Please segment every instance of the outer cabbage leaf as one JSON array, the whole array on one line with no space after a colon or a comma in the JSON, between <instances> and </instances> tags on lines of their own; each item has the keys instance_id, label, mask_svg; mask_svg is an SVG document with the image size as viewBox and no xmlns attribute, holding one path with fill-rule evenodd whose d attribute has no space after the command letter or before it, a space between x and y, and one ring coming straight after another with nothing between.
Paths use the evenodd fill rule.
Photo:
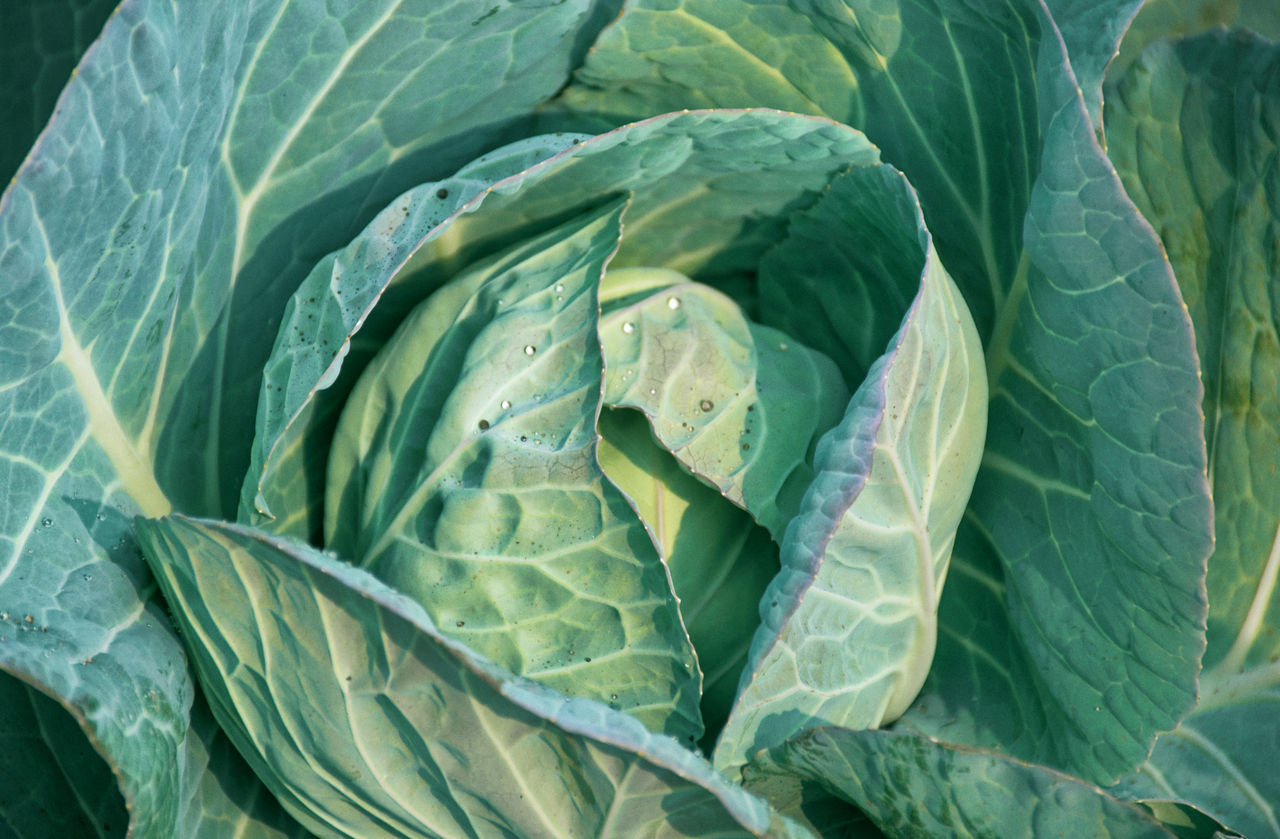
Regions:
<instances>
[{"instance_id":1,"label":"outer cabbage leaf","mask_svg":"<svg viewBox=\"0 0 1280 839\"><path fill-rule=\"evenodd\" d=\"M912 191L900 173L884 165L844 175L808 214L818 223L855 233L861 215L880 216L879 228L891 233L876 242L887 251L914 251L916 292L897 332L851 400L840 424L821 438L814 461L815 477L782 543L782 570L761 601L762 624L754 639L736 702L715 751L716 766L733 774L759 749L774 746L806 727L828 723L853 728L877 727L897 717L913 700L930 668L937 632L937 608L956 530L982 453L987 404L985 371L976 329L956 288L936 258ZM830 298L859 294L860 276L832 274ZM829 246L836 252L864 247L854 235L831 236ZM911 283L911 275L878 277L885 285L902 286ZM771 254L773 268L784 264L791 247ZM783 284L777 272L763 281Z\"/></svg>"},{"instance_id":2,"label":"outer cabbage leaf","mask_svg":"<svg viewBox=\"0 0 1280 839\"><path fill-rule=\"evenodd\" d=\"M501 666L562 692L612 703L654 729L694 743L704 733L697 710L699 688L694 659L662 561L622 495L604 478L596 459L595 417L600 407L602 366L595 326L600 276L621 232L622 204L616 201L476 265L417 307L365 371L344 409L333 443L326 508L326 545L419 602L445 632Z\"/></svg>"},{"instance_id":3,"label":"outer cabbage leaf","mask_svg":"<svg viewBox=\"0 0 1280 839\"><path fill-rule=\"evenodd\" d=\"M470 263L624 192L634 193L625 239L611 265L640 264L703 272L707 279L733 277L753 267L762 252L779 237L787 210L807 203L845 165L876 161L877 152L859 133L825 120L761 111L665 115L589 139L574 135L533 138L485 155L449 179L410 191L386 208L347 249L319 263L290 300L262 384L253 464L241 496L241 519L262 521L259 512L282 512L269 527L305 538L318 531L328 433L361 370L399 325L402 315Z\"/></svg>"},{"instance_id":4,"label":"outer cabbage leaf","mask_svg":"<svg viewBox=\"0 0 1280 839\"><path fill-rule=\"evenodd\" d=\"M953 837L1084 836L1106 839L1171 839L1174 835L1140 807L1120 801L1096 787L1046 767L1025 763L998 753L949 744L914 733L817 728L760 755L747 769L747 787L771 798L796 801L796 785L816 785L832 798L860 806L888 837L949 836Z\"/></svg>"},{"instance_id":5,"label":"outer cabbage leaf","mask_svg":"<svg viewBox=\"0 0 1280 839\"><path fill-rule=\"evenodd\" d=\"M1280 752L1280 608L1280 489L1275 478L1280 462L1280 273L1280 47L1251 34L1219 32L1151 46L1108 91L1106 119L1110 152L1135 202L1159 229L1190 310L1202 362L1209 470L1214 492L1216 544L1207 578L1210 608L1200 698L1194 712L1173 731L1160 737L1148 761L1115 788L1126 796L1187 802L1205 811L1227 827L1250 837L1280 837L1280 781L1273 756Z\"/></svg>"},{"instance_id":6,"label":"outer cabbage leaf","mask_svg":"<svg viewBox=\"0 0 1280 839\"><path fill-rule=\"evenodd\" d=\"M174 517L139 523L141 537L168 598L179 607L185 635L192 640L193 662L218 719L287 808L318 835L375 837L548 835L604 837L731 836L803 837L812 835L774 813L765 802L726 782L706 762L670 738L651 734L633 719L590 700L571 699L502 670L441 634L420 606L363 571L309 547L239 526Z\"/></svg>"},{"instance_id":7,"label":"outer cabbage leaf","mask_svg":"<svg viewBox=\"0 0 1280 839\"><path fill-rule=\"evenodd\" d=\"M945 650L956 666L949 674L944 720L966 715L976 727L950 735L983 746L1007 721L997 706L973 706L973 673L1026 675L1007 688L1023 706L1041 706L1045 726L1020 738L1034 757L1094 781L1111 781L1144 758L1157 732L1174 726L1194 702L1206 611L1203 578L1211 537L1197 363L1188 319L1158 241L1129 201L1100 145L1062 36L1043 3L974 4L957 0L799 0L785 8L766 0L637 0L605 31L563 101L594 119L634 106L656 111L695 104L741 106L749 88L757 105L801 106L785 85L791 65L759 61L722 74L724 50L761 58L746 28L769 14L787 17L789 51L818 57L835 45L850 80L820 111L858 126L913 183L942 260L965 296L985 344L991 399L988 448L962 530L973 530L966 543L997 561L957 556L958 564L997 569L1014 644L987 631ZM793 87L807 82L809 70L797 70ZM980 659L1005 656L992 670ZM807 33L791 5L809 19ZM793 333L790 322L765 321Z\"/></svg>"},{"instance_id":8,"label":"outer cabbage leaf","mask_svg":"<svg viewBox=\"0 0 1280 839\"><path fill-rule=\"evenodd\" d=\"M850 395L832 361L773 329L748 322L732 298L674 272L634 269L608 273L602 295L609 304L599 327L605 362L605 404L639 409L649 418L655 438L689 470L748 512L779 541L813 478L812 457L817 438L837 423ZM635 296L630 290L641 280L647 289Z\"/></svg>"},{"instance_id":9,"label":"outer cabbage leaf","mask_svg":"<svg viewBox=\"0 0 1280 839\"><path fill-rule=\"evenodd\" d=\"M179 3L126 0L85 55L43 135L0 201L0 481L7 489L0 521L0 608L46 630L14 634L0 648L0 667L63 702L116 772L136 836L175 836L199 777L184 775L191 684L180 646L152 597L151 583L128 530L134 514L162 515L172 509L229 515L247 462L253 411L266 349L256 336L272 334L285 301L315 258L348 240L402 185L439 176L504 138L505 126L562 86L584 28L599 25L585 0L549 5L509 4L490 16L488 2L379 1L343 7L301 0L248 3Z\"/></svg>"}]
</instances>

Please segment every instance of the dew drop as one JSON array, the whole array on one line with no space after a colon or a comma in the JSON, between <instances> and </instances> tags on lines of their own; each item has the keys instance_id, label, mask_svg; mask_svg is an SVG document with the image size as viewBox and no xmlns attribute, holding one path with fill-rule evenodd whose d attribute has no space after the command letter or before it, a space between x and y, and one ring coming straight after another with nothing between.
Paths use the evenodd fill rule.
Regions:
<instances>
[{"instance_id":1,"label":"dew drop","mask_svg":"<svg viewBox=\"0 0 1280 839\"><path fill-rule=\"evenodd\" d=\"M499 404L503 410L507 410L511 408L512 404L509 400L504 400Z\"/></svg>"},{"instance_id":2,"label":"dew drop","mask_svg":"<svg viewBox=\"0 0 1280 839\"><path fill-rule=\"evenodd\" d=\"M565 288L563 283L557 283L554 288L554 291L559 294L563 293Z\"/></svg>"},{"instance_id":3,"label":"dew drop","mask_svg":"<svg viewBox=\"0 0 1280 839\"><path fill-rule=\"evenodd\" d=\"M619 697L616 693L615 693L611 695L611 700L617 701Z\"/></svg>"},{"instance_id":4,"label":"dew drop","mask_svg":"<svg viewBox=\"0 0 1280 839\"><path fill-rule=\"evenodd\" d=\"M790 348L787 343L780 343L778 347L779 351L786 351Z\"/></svg>"},{"instance_id":5,"label":"dew drop","mask_svg":"<svg viewBox=\"0 0 1280 839\"><path fill-rule=\"evenodd\" d=\"M465 625L465 621L459 620L455 623L457 627L462 627Z\"/></svg>"},{"instance_id":6,"label":"dew drop","mask_svg":"<svg viewBox=\"0 0 1280 839\"><path fill-rule=\"evenodd\" d=\"M676 310L680 308L681 303L678 297L672 296L667 298L667 307L672 310Z\"/></svg>"},{"instance_id":7,"label":"dew drop","mask_svg":"<svg viewBox=\"0 0 1280 839\"><path fill-rule=\"evenodd\" d=\"M53 523L53 519L47 517L42 519L40 523L43 528L49 528Z\"/></svg>"},{"instance_id":8,"label":"dew drop","mask_svg":"<svg viewBox=\"0 0 1280 839\"><path fill-rule=\"evenodd\" d=\"M480 419L478 423L479 430L487 430L490 426L489 420L484 419Z\"/></svg>"},{"instance_id":9,"label":"dew drop","mask_svg":"<svg viewBox=\"0 0 1280 839\"><path fill-rule=\"evenodd\" d=\"M713 410L714 406L713 402L704 398L699 404L700 409L704 412L709 412Z\"/></svg>"},{"instance_id":10,"label":"dew drop","mask_svg":"<svg viewBox=\"0 0 1280 839\"><path fill-rule=\"evenodd\" d=\"M742 444L742 448L745 452L745 450L749 450L750 446L750 444L748 443L744 443Z\"/></svg>"},{"instance_id":11,"label":"dew drop","mask_svg":"<svg viewBox=\"0 0 1280 839\"><path fill-rule=\"evenodd\" d=\"M628 321L622 324L622 331L627 334L632 334L635 330L635 323Z\"/></svg>"},{"instance_id":12,"label":"dew drop","mask_svg":"<svg viewBox=\"0 0 1280 839\"><path fill-rule=\"evenodd\" d=\"M651 387L649 390L649 394L652 395L656 395L657 391L656 388Z\"/></svg>"},{"instance_id":13,"label":"dew drop","mask_svg":"<svg viewBox=\"0 0 1280 839\"><path fill-rule=\"evenodd\" d=\"M444 199L448 197L448 190L444 188L441 188L436 191L436 196L440 199Z\"/></svg>"},{"instance_id":14,"label":"dew drop","mask_svg":"<svg viewBox=\"0 0 1280 839\"><path fill-rule=\"evenodd\" d=\"M528 356L533 356L536 352L536 347L532 345L526 345L524 348L524 353Z\"/></svg>"}]
</instances>

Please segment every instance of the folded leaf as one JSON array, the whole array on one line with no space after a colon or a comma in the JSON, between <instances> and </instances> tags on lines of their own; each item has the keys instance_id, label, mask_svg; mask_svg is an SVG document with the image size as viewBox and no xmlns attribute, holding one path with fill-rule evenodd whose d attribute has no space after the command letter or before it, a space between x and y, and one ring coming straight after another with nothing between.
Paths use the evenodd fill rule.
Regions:
<instances>
[{"instance_id":1,"label":"folded leaf","mask_svg":"<svg viewBox=\"0 0 1280 839\"><path fill-rule=\"evenodd\" d=\"M1013 837L1086 836L1101 839L1173 839L1173 835L1142 808L1117 800L1096 787L1048 768L1029 764L997 753L953 745L911 733L817 728L763 754L747 768L747 787L763 795L794 800L796 785L820 787L829 796L861 807L888 837L948 836L953 837Z\"/></svg>"},{"instance_id":2,"label":"folded leaf","mask_svg":"<svg viewBox=\"0 0 1280 839\"><path fill-rule=\"evenodd\" d=\"M1280 752L1280 597L1280 488L1275 477L1280 464L1280 339L1275 262L1280 213L1278 170L1280 131L1280 46L1242 32L1219 32L1151 46L1108 91L1106 121L1110 152L1136 204L1158 227L1190 311L1203 368L1205 429L1214 495L1216 544L1207 575L1210 609L1200 697L1194 712L1170 733L1161 736L1137 775L1122 780L1115 788L1125 796L1188 802L1251 839L1280 836L1280 781L1272 755Z\"/></svg>"},{"instance_id":3,"label":"folded leaf","mask_svg":"<svg viewBox=\"0 0 1280 839\"><path fill-rule=\"evenodd\" d=\"M608 273L602 292L606 300L617 297L637 279L651 279L659 288L638 300L617 300L601 320L600 333L605 365L605 404L639 409L649 417L656 439L688 469L752 515L779 541L813 477L812 454L818 437L836 424L849 397L838 371L829 359L775 330L748 322L732 298L674 273L634 269Z\"/></svg>"},{"instance_id":4,"label":"folded leaf","mask_svg":"<svg viewBox=\"0 0 1280 839\"><path fill-rule=\"evenodd\" d=\"M647 419L637 411L604 409L599 419L599 462L606 475L631 501L668 567L682 617L702 670L702 696L700 707L706 730L701 746L709 752L735 698L738 681L752 637L759 624L758 605L763 592L778 570L777 548L767 532L752 521L749 515L680 467L679 462L651 436Z\"/></svg>"},{"instance_id":5,"label":"folded leaf","mask_svg":"<svg viewBox=\"0 0 1280 839\"><path fill-rule=\"evenodd\" d=\"M1126 197L1102 149L1063 40L1045 3L977 4L959 0L797 0L786 5L808 18L808 35L793 13L768 0L635 0L604 33L563 102L617 116L635 103L653 111L697 105L798 107L782 82L806 83L806 64L761 63L722 74L717 64L737 33L770 15L786 16L791 54L822 55L834 45L849 78L836 105L806 110L852 121L913 184L942 261L964 295L985 346L991 397L988 448L963 528L974 528L972 544L993 555L1008 586L1004 594L1015 645L988 633L946 652L975 664L951 686L951 712L980 722L967 741L987 745L989 731L1006 723L996 706L972 706L979 658L1007 652L1024 660L998 669L1030 675L1009 688L1045 708L1048 725L1023 741L1055 753L1046 762L1100 783L1116 779L1145 757L1157 732L1171 727L1192 707L1204 629L1203 564L1212 544L1197 365L1189 322L1157 240ZM771 320L775 307L763 303L765 322L796 334L788 323ZM842 361L806 331L806 342Z\"/></svg>"},{"instance_id":6,"label":"folded leaf","mask_svg":"<svg viewBox=\"0 0 1280 839\"><path fill-rule=\"evenodd\" d=\"M239 519L303 539L318 536L322 528L323 474L338 413L355 382L354 375L340 376L342 368L361 370L389 336L374 328L361 331L376 302L406 312L439 282L410 290L392 286L416 248L447 231L453 215L475 209L491 186L576 145L587 136L560 134L520 141L464 166L455 176L411 189L377 215L349 245L319 261L288 302L262 381L251 465L242 489Z\"/></svg>"},{"instance_id":7,"label":"folded leaf","mask_svg":"<svg viewBox=\"0 0 1280 839\"><path fill-rule=\"evenodd\" d=\"M138 524L143 544L192 644L193 663L219 720L256 770L293 814L320 837L508 836L655 837L735 835L800 838L811 835L771 811L764 802L727 783L706 762L667 737L650 734L635 720L596 702L565 697L499 669L461 644L444 637L419 605L362 571L306 546L240 526L173 517Z\"/></svg>"},{"instance_id":8,"label":"folded leaf","mask_svg":"<svg viewBox=\"0 0 1280 839\"><path fill-rule=\"evenodd\" d=\"M265 524L262 512L277 517L268 527L306 538L319 528L326 439L360 371L396 329L406 312L471 262L549 228L613 195L629 191L634 195L625 241L613 264L644 264L704 271L710 281L753 269L758 256L780 235L782 210L807 203L843 165L876 161L876 151L858 133L828 121L769 111L670 114L589 139L572 134L529 139L484 155L450 179L411 190L387 207L346 249L321 261L290 300L263 379L252 465L241 494L241 519Z\"/></svg>"},{"instance_id":9,"label":"folded leaf","mask_svg":"<svg viewBox=\"0 0 1280 839\"><path fill-rule=\"evenodd\" d=\"M614 202L475 266L417 308L365 371L343 410L329 462L325 544L421 603L437 625L500 665L568 694L612 702L657 730L694 743L702 734L695 663L662 562L622 495L604 478L596 459L595 417L600 406L602 365L595 329L599 281L606 261L617 247L623 204Z\"/></svg>"},{"instance_id":10,"label":"folded leaf","mask_svg":"<svg viewBox=\"0 0 1280 839\"><path fill-rule=\"evenodd\" d=\"M762 626L754 639L736 702L716 749L715 762L723 771L736 772L755 751L778 744L806 727L829 723L851 728L877 727L899 716L916 696L932 661L937 630L936 613L955 535L978 465L985 429L987 397L981 346L964 302L934 253L912 192L901 175L888 167L855 171L837 181L811 213L837 226L857 216L843 212L849 204L876 208L896 235L882 244L888 248L916 249L919 289L894 338L853 397L841 423L821 439L814 462L815 477L782 545L782 570L761 601ZM854 278L836 275L832 297L859 292ZM858 247L851 238L833 239L833 250Z\"/></svg>"}]
</instances>

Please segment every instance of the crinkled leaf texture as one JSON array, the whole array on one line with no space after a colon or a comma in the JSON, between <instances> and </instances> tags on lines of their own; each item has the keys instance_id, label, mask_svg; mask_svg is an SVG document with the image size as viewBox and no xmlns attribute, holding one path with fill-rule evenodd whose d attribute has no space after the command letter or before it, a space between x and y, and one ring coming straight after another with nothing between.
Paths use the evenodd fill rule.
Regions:
<instances>
[{"instance_id":1,"label":"crinkled leaf texture","mask_svg":"<svg viewBox=\"0 0 1280 839\"><path fill-rule=\"evenodd\" d=\"M878 154L860 133L824 119L760 110L670 114L649 119L589 139L576 135L533 138L485 155L449 179L410 190L385 209L345 250L319 263L291 298L263 377L252 465L241 495L240 518L307 539L319 532L328 435L361 370L396 329L405 313L469 264L625 192L633 194L625 237L610 267L643 265L685 271L712 282L740 277L780 235L788 211L810 204L829 180L845 166L876 161ZM279 517L268 523L261 514L268 512Z\"/></svg>"},{"instance_id":2,"label":"crinkled leaf texture","mask_svg":"<svg viewBox=\"0 0 1280 839\"><path fill-rule=\"evenodd\" d=\"M606 480L596 458L595 417L600 407L602 367L595 327L600 277L619 240L624 202L614 201L472 267L416 308L365 371L342 412L329 463L325 545L419 602L442 630L501 666L571 695L609 702L659 730L693 744L704 733L698 713L699 678L665 567L622 495Z\"/></svg>"},{"instance_id":3,"label":"crinkled leaf texture","mask_svg":"<svg viewBox=\"0 0 1280 839\"><path fill-rule=\"evenodd\" d=\"M1123 779L1114 789L1129 797L1189 802L1250 839L1280 836L1280 779L1274 756L1280 753L1280 590L1280 487L1275 476L1280 464L1280 297L1276 268L1280 243L1280 46L1244 32L1221 31L1151 46L1108 91L1106 117L1109 150L1134 201L1158 227L1191 313L1204 372L1206 433L1215 504L1216 543L1207 578L1210 608L1200 698L1194 712L1171 732L1158 738L1153 753L1134 776Z\"/></svg>"},{"instance_id":4,"label":"crinkled leaf texture","mask_svg":"<svg viewBox=\"0 0 1280 839\"><path fill-rule=\"evenodd\" d=\"M1118 800L1095 786L1046 767L1029 764L999 753L949 744L916 733L816 728L762 754L746 768L747 787L774 800L798 803L797 821L808 821L804 808L828 814L833 804L811 794L805 802L795 787L805 783L821 789L830 798L859 806L888 837L950 836L959 839L986 837L1088 837L1099 839L1173 839L1173 835L1143 808Z\"/></svg>"},{"instance_id":5,"label":"crinkled leaf texture","mask_svg":"<svg viewBox=\"0 0 1280 839\"><path fill-rule=\"evenodd\" d=\"M773 812L765 802L726 782L708 763L672 739L648 732L640 723L595 701L570 698L508 673L443 635L418 604L343 561L302 544L237 525L173 517L138 522L139 536L190 643L194 665L219 721L289 811L318 835L339 837L572 836L592 837L733 836L806 837L812 834Z\"/></svg>"},{"instance_id":6,"label":"crinkled leaf texture","mask_svg":"<svg viewBox=\"0 0 1280 839\"><path fill-rule=\"evenodd\" d=\"M0 517L0 611L36 629L1 633L0 668L64 704L115 773L137 837L181 836L199 812L251 807L262 791L242 766L221 780L202 777L232 763L200 760L189 722L193 688L180 645L168 624L129 531L132 517L171 511L230 516L249 456L253 411L267 350L259 336L274 334L286 301L315 260L351 239L405 185L438 178L508 137L514 122L563 85L583 35L601 24L588 0L493 5L484 0L327 4L303 0L204 3L125 0L87 51L43 134L0 200L0 478L6 494ZM244 796L240 802L204 798L218 790Z\"/></svg>"},{"instance_id":7,"label":"crinkled leaf texture","mask_svg":"<svg viewBox=\"0 0 1280 839\"><path fill-rule=\"evenodd\" d=\"M985 369L976 329L958 290L938 261L911 188L899 172L883 165L846 173L805 216L812 224L844 229L830 239L832 251L862 249L856 226L862 216L877 217L884 236L870 247L913 254L912 271L903 276L830 275L830 299L862 295L862 284L917 288L899 328L850 401L841 423L821 438L813 464L814 477L782 543L782 571L761 600L762 624L754 639L736 702L715 751L716 766L733 773L754 753L817 723L871 729L897 718L916 696L932 661L937 632L937 608L956 530L978 467L986 426L987 395ZM771 253L765 282L783 284L789 247Z\"/></svg>"}]
</instances>

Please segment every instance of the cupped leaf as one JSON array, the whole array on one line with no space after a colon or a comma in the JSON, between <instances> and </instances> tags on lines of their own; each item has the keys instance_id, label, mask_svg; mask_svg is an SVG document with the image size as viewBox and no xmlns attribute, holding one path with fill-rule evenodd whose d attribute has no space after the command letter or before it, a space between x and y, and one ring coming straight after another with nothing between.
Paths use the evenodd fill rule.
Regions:
<instances>
[{"instance_id":1,"label":"cupped leaf","mask_svg":"<svg viewBox=\"0 0 1280 839\"><path fill-rule=\"evenodd\" d=\"M437 625L499 665L572 695L610 702L658 730L694 743L701 735L695 662L662 561L622 495L605 478L596 460L595 416L600 409L602 365L595 329L600 276L619 240L623 204L615 201L470 269L419 306L362 375L341 416L330 457L325 544L421 603Z\"/></svg>"},{"instance_id":2,"label":"cupped leaf","mask_svg":"<svg viewBox=\"0 0 1280 839\"><path fill-rule=\"evenodd\" d=\"M15 634L0 647L0 667L63 703L118 775L136 837L178 835L191 780L183 777L192 686L180 646L152 597L152 584L132 542L128 523L136 514L163 515L172 509L229 515L248 459L253 409L267 348L259 338L273 333L284 302L315 259L345 242L405 184L436 178L505 138L505 126L563 85L583 28L599 26L586 1L504 5L492 16L488 2L371 2L345 6L290 0L255 3L178 3L126 0L85 54L42 137L0 199L0 482L7 488L0 520L0 612L27 616L43 631Z\"/></svg>"},{"instance_id":3,"label":"cupped leaf","mask_svg":"<svg viewBox=\"0 0 1280 839\"><path fill-rule=\"evenodd\" d=\"M1096 787L1046 767L1025 763L998 753L950 744L912 733L817 728L760 755L747 769L747 787L764 795L795 801L794 788L801 785L817 787L831 797L858 806L890 837L949 836L953 837L1086 836L1101 839L1171 839L1175 837L1144 809L1119 800Z\"/></svg>"},{"instance_id":4,"label":"cupped leaf","mask_svg":"<svg viewBox=\"0 0 1280 839\"><path fill-rule=\"evenodd\" d=\"M717 767L735 772L759 749L776 745L806 727L827 723L853 728L876 727L897 717L914 700L932 661L937 630L936 613L955 535L981 455L986 419L986 379L976 330L957 289L936 259L910 188L900 174L886 166L854 172L838 180L811 213L847 221L843 208L850 202L875 206L897 234L883 246L916 249L918 291L888 347L851 400L842 422L820 440L814 463L816 475L782 545L782 570L761 601L762 625L754 640L738 697L714 754ZM857 278L836 276L851 294L857 294ZM854 238L845 238L837 248L859 248Z\"/></svg>"},{"instance_id":5,"label":"cupped leaf","mask_svg":"<svg viewBox=\"0 0 1280 839\"><path fill-rule=\"evenodd\" d=\"M700 705L706 732L701 746L709 752L735 698L738 681L752 637L759 624L758 602L779 568L777 548L767 531L755 524L748 514L683 469L678 461L652 437L647 419L638 411L604 409L596 425L602 438L598 448L599 462L607 477L630 499L668 567L682 617L702 670L702 697Z\"/></svg>"},{"instance_id":6,"label":"cupped leaf","mask_svg":"<svg viewBox=\"0 0 1280 839\"><path fill-rule=\"evenodd\" d=\"M1131 196L1159 231L1190 310L1203 368L1205 429L1215 505L1216 546L1208 568L1208 634L1198 707L1179 727L1157 739L1155 749L1136 776L1124 779L1115 788L1127 796L1188 802L1248 837L1280 837L1280 785L1272 757L1280 748L1280 533L1280 389L1280 310L1276 266L1280 206L1280 46L1246 33L1221 31L1151 46L1108 91L1106 119L1110 152Z\"/></svg>"},{"instance_id":7,"label":"cupped leaf","mask_svg":"<svg viewBox=\"0 0 1280 839\"><path fill-rule=\"evenodd\" d=\"M336 416L354 384L354 376L338 377L344 363L361 370L389 335L352 342L376 302L406 311L421 299L392 292L382 301L387 285L421 244L447 231L452 215L476 206L490 187L580 143L587 136L558 134L516 142L467 165L451 177L410 189L377 215L349 245L319 261L288 302L270 359L263 374L251 463L241 493L239 520L303 539L316 538L322 529L323 477ZM320 390L328 390L323 399L315 398Z\"/></svg>"},{"instance_id":8,"label":"cupped leaf","mask_svg":"<svg viewBox=\"0 0 1280 839\"><path fill-rule=\"evenodd\" d=\"M620 300L601 318L600 333L605 365L605 404L638 409L648 416L656 439L688 469L747 511L779 541L813 477L812 458L817 438L837 423L849 397L837 367L828 359L777 330L750 323L730 297L672 271L624 270L607 273L601 295L608 301L637 284L658 288L637 300Z\"/></svg>"},{"instance_id":9,"label":"cupped leaf","mask_svg":"<svg viewBox=\"0 0 1280 839\"><path fill-rule=\"evenodd\" d=\"M792 6L809 17L814 55L823 40L837 47L854 80L845 90L846 113L914 184L941 258L963 292L984 340L991 392L989 447L963 527L975 529L971 543L992 554L1002 577L1014 647L991 635L947 651L965 661L1008 652L1024 660L998 668L1031 676L1009 687L1028 705L1042 705L1050 723L1027 739L1057 753L1046 761L1098 782L1112 781L1144 758L1158 730L1171 728L1192 705L1203 638L1204 561L1211 547L1211 516L1199 409L1200 391L1190 325L1158 241L1130 203L1100 145L1064 42L1045 3L977 4L956 0L797 0ZM675 108L696 102L743 106L740 84L690 82L717 60L707 44L728 41L736 21L751 20L775 5L761 0L673 3L637 0L605 32L564 101L604 112L641 94L647 107ZM991 730L1005 723L996 707L972 707L975 685L965 677L951 687L954 714L984 720L968 741L984 745ZM666 55L678 54L683 73L666 70ZM755 72L787 78L786 64ZM663 39L643 39L663 19ZM619 70L609 75L591 68L608 64ZM836 357L807 333L807 343Z\"/></svg>"},{"instance_id":10,"label":"cupped leaf","mask_svg":"<svg viewBox=\"0 0 1280 839\"><path fill-rule=\"evenodd\" d=\"M412 190L386 208L346 250L320 263L291 299L263 379L253 463L241 496L241 518L265 524L263 508L278 518L268 526L302 537L312 536L320 519L325 449L335 419L360 372L400 324L403 314L472 262L547 229L613 195L633 193L626 238L612 264L635 264L702 271L707 279L740 277L779 236L789 209L806 205L843 166L876 162L877 152L859 133L826 120L764 111L670 114L589 139L576 134L534 138L485 154L451 179Z\"/></svg>"},{"instance_id":11,"label":"cupped leaf","mask_svg":"<svg viewBox=\"0 0 1280 839\"><path fill-rule=\"evenodd\" d=\"M649 733L635 720L594 701L571 699L504 671L442 634L417 603L383 585L367 573L310 547L241 526L173 517L139 524L141 539L192 646L193 661L217 718L267 783L299 820L320 836L568 836L597 837L738 836L802 837L810 834L772 812L764 802L725 781L707 763L669 738Z\"/></svg>"}]
</instances>

